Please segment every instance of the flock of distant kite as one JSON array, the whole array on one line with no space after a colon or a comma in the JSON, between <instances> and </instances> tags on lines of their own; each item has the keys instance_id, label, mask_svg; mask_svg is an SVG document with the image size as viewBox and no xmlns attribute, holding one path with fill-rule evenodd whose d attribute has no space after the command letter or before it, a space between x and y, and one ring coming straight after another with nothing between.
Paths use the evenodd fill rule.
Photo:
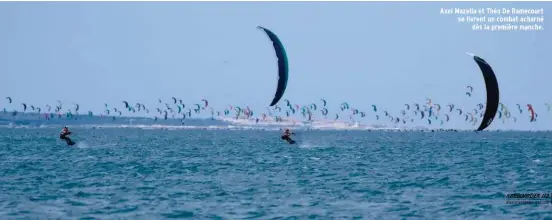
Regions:
<instances>
[{"instance_id":1,"label":"flock of distant kite","mask_svg":"<svg viewBox=\"0 0 552 220\"><path fill-rule=\"evenodd\" d=\"M293 104L285 98L284 105L278 105L286 90L288 79L288 62L286 52L282 43L272 31L259 26L258 28L266 33L273 45L276 54L278 65L278 80L276 92L266 112L257 116L250 107L229 106L221 111L216 111L209 106L208 100L204 99L199 103L187 107L180 98L172 97L172 102L163 102L160 98L155 108L153 120L166 120L170 117L185 120L206 111L211 117L218 116L230 117L238 119L255 119L259 121L272 121L279 122L286 121L288 117L299 113L305 121L315 121L315 113L319 113L324 119L338 120L343 113L347 114L351 119L358 117L362 118L366 117L367 113L355 108L350 108L348 103L344 102L339 106L341 111L330 115L326 100L322 99L318 102L305 105ZM426 120L429 125L436 122L442 124L447 123L452 116L460 116L465 121L475 125L480 121L477 131L482 131L492 124L495 117L504 120L517 120L503 103L499 102L499 85L493 69L485 60L472 54L468 54L472 57L481 70L486 87L486 104L480 103L473 109L469 111L462 108L456 108L454 104L450 104L442 106L428 98L426 103L405 104L399 116L392 116L386 111L378 111L378 106L372 105L372 109L378 121L382 117L386 117L390 123L399 124L405 124L420 120ZM46 105L45 109L22 102L20 107L9 110L4 107L4 114L10 114L15 117L19 114L18 109L25 113L30 112L37 113L41 119L52 120L57 118L74 119L86 116L79 116L80 104L73 104L72 108L65 108L64 103L57 101L57 105ZM125 108L119 108L105 104L105 110L99 116L110 117L115 120L116 116L131 115L138 112L149 114L151 109L141 103L132 104L126 101L121 101ZM536 121L537 116L531 104L526 104L530 122ZM468 84L466 94L470 98L474 88ZM14 106L12 97L6 97L9 108ZM524 105L517 104L518 112L522 114ZM94 116L94 112L88 111L88 117ZM549 112L550 106L546 104Z\"/></svg>"}]
</instances>

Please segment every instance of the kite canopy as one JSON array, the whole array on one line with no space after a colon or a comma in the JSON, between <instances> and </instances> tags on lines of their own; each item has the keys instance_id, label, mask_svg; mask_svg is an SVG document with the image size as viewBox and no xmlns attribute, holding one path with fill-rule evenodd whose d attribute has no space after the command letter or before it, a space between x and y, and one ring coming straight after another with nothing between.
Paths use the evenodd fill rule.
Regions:
<instances>
[{"instance_id":1,"label":"kite canopy","mask_svg":"<svg viewBox=\"0 0 552 220\"><path fill-rule=\"evenodd\" d=\"M264 31L268 36L272 42L276 55L278 59L278 80L277 89L274 97L270 105L270 106L274 106L283 96L287 86L288 76L288 62L286 53L283 45L277 36L271 31L263 27L259 26L257 27Z\"/></svg>"},{"instance_id":2,"label":"kite canopy","mask_svg":"<svg viewBox=\"0 0 552 220\"><path fill-rule=\"evenodd\" d=\"M499 91L498 82L495 74L493 70L489 64L483 59L470 53L467 54L473 56L474 60L478 65L482 72L486 87L487 98L486 103L486 107L483 118L479 127L476 131L481 131L490 126L497 112L499 104Z\"/></svg>"}]
</instances>

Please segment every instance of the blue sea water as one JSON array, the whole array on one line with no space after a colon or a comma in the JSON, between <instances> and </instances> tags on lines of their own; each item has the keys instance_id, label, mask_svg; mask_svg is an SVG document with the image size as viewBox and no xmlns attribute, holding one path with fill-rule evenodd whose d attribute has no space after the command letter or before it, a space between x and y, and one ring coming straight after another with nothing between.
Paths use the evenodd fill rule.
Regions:
<instances>
[{"instance_id":1,"label":"blue sea water","mask_svg":"<svg viewBox=\"0 0 552 220\"><path fill-rule=\"evenodd\" d=\"M78 144L70 148L57 138L61 126L0 128L0 219L159 219L178 218L211 219L402 219L543 219L552 216L552 204L506 204L506 195L512 193L552 193L552 165L552 135L548 132L467 132L317 131L301 130L296 134L297 145L291 145L281 142L278 130L164 129L153 127L130 128L112 127L75 127L73 138Z\"/></svg>"}]
</instances>

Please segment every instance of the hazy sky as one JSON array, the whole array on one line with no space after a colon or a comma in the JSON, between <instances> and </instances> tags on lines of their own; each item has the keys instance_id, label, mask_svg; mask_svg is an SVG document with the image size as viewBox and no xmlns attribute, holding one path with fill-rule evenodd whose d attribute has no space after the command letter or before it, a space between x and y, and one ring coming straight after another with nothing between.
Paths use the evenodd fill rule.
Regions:
<instances>
[{"instance_id":1,"label":"hazy sky","mask_svg":"<svg viewBox=\"0 0 552 220\"><path fill-rule=\"evenodd\" d=\"M371 103L398 113L405 103L422 102L429 96L437 103L473 104L485 101L484 81L477 65L465 52L470 52L485 58L495 70L500 84L501 101L515 111L515 103L533 103L543 118L545 102L552 102L550 87L552 80L552 27L544 26L546 30L537 32L472 32L470 24L457 23L457 15L439 15L440 8L489 7L545 8L545 15L552 6L550 2L524 3L520 2L496 3L463 2L457 3L424 2L420 3L390 2L301 2L127 2L1 2L0 10L0 96L10 96L18 103L23 102L41 104L53 103L57 100L80 103L83 109L101 111L104 103L120 105L122 100L155 104L158 98L180 97L187 103L195 103L206 97L213 106L220 108L229 105L248 105L256 109L264 109L272 99L276 88L277 72L276 58L270 40L256 26L261 25L275 32L280 38L288 53L290 76L285 98L304 104L313 103L324 97L334 109L343 101L349 102L352 107L369 110ZM466 85L473 85L474 91L471 99L465 96ZM6 101L0 101L0 107L5 106Z\"/></svg>"}]
</instances>

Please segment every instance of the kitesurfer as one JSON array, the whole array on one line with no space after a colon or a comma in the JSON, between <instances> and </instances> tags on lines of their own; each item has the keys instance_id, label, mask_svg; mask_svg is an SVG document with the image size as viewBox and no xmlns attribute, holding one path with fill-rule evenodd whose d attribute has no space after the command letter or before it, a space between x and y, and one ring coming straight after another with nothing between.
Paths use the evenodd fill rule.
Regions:
<instances>
[{"instance_id":1,"label":"kitesurfer","mask_svg":"<svg viewBox=\"0 0 552 220\"><path fill-rule=\"evenodd\" d=\"M296 134L292 132L288 129L285 129L285 130L281 137L282 140L286 140L287 141L291 144L295 142L295 140L294 142L291 138L291 134L292 135Z\"/></svg>"},{"instance_id":2,"label":"kitesurfer","mask_svg":"<svg viewBox=\"0 0 552 220\"><path fill-rule=\"evenodd\" d=\"M60 134L60 138L61 140L65 140L66 141L68 145L72 145L75 143L67 136L73 133L72 132L71 133L66 125L62 130Z\"/></svg>"}]
</instances>

